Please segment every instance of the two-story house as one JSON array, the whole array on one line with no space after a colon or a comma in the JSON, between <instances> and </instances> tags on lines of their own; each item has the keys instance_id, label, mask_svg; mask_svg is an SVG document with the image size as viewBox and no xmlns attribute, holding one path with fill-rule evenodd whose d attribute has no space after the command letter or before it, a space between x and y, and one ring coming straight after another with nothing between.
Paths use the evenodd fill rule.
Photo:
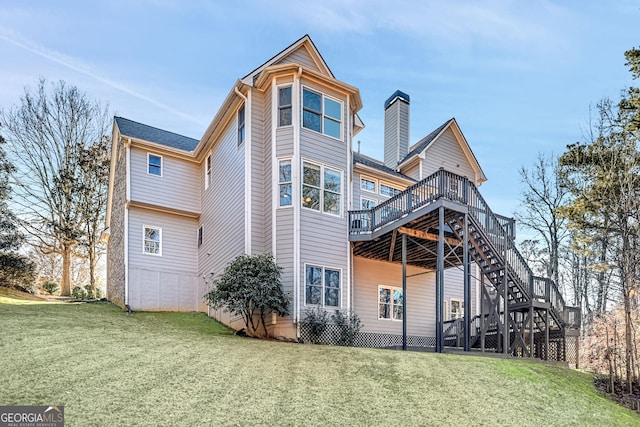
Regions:
<instances>
[{"instance_id":1,"label":"two-story house","mask_svg":"<svg viewBox=\"0 0 640 427\"><path fill-rule=\"evenodd\" d=\"M409 136L410 97L399 90L384 102L384 162L353 151L354 136L365 126L357 114L362 106L359 89L337 79L307 35L237 81L199 141L120 117L114 119L112 157L107 218L108 252L108 299L132 310L167 310L204 311L232 327L241 328L241 320L221 311L210 312L204 301L209 274L219 274L237 255L271 253L283 270L283 287L292 297L289 317L272 317L268 325L274 335L305 340L303 322L306 310L316 307L355 312L363 323L355 345L389 347L426 347L441 351L446 347L500 351L508 354L565 360L576 356L579 312L566 306L553 281L535 277L514 246L514 220L493 214L477 189L487 179L455 119L450 119L413 145Z\"/></svg>"}]
</instances>

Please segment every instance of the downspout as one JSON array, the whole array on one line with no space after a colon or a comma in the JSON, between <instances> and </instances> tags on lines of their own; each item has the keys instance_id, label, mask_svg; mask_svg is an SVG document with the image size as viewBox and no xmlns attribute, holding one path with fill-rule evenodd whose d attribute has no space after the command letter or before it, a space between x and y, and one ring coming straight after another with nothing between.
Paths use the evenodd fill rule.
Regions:
<instances>
[{"instance_id":1,"label":"downspout","mask_svg":"<svg viewBox=\"0 0 640 427\"><path fill-rule=\"evenodd\" d=\"M352 311L351 298L354 283L352 275L352 263L353 261L352 246L348 236L349 236L350 225L349 220L349 211L352 207L352 171L353 167L352 154L352 131L353 127L351 121L350 97L348 94L347 98L345 128L346 126L347 151L346 182L346 190L345 213L347 225L347 272L345 281L347 284L347 310L348 312Z\"/></svg>"},{"instance_id":2,"label":"downspout","mask_svg":"<svg viewBox=\"0 0 640 427\"><path fill-rule=\"evenodd\" d=\"M300 289L300 220L301 198L301 176L300 171L301 167L300 146L301 116L300 116L302 107L300 102L301 96L300 78L303 70L301 65L294 77L293 85L295 89L294 93L295 99L291 101L295 111L293 151L292 172L292 179L294 191L294 209L294 233L293 237L294 243L294 297L295 301L294 312L294 321L297 331L297 337L300 337L300 319L301 305L300 298L301 294Z\"/></svg>"},{"instance_id":3,"label":"downspout","mask_svg":"<svg viewBox=\"0 0 640 427\"><path fill-rule=\"evenodd\" d=\"M125 296L124 304L128 311L129 309L129 252L130 251L128 234L129 230L129 209L131 189L130 186L130 154L131 138L127 138L125 145L125 165L126 181L125 200L124 223L124 246L125 250L124 255L124 271Z\"/></svg>"},{"instance_id":4,"label":"downspout","mask_svg":"<svg viewBox=\"0 0 640 427\"><path fill-rule=\"evenodd\" d=\"M244 196L245 247L244 254L251 255L252 224L251 211L251 171L251 119L251 105L248 97L246 96L235 85L234 91L238 96L244 100L245 114L245 135L244 148L245 152L244 159L245 166L244 175Z\"/></svg>"}]
</instances>

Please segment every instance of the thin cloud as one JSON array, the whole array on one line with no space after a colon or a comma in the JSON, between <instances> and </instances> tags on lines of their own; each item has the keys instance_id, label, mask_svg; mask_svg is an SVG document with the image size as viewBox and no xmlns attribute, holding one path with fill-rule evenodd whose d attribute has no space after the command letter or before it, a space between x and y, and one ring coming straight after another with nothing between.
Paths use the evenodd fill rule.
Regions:
<instances>
[{"instance_id":1,"label":"thin cloud","mask_svg":"<svg viewBox=\"0 0 640 427\"><path fill-rule=\"evenodd\" d=\"M201 121L150 97L109 78L101 75L92 69L92 67L75 58L45 47L23 37L17 33L0 25L0 39L55 63L59 64L69 69L92 78L108 86L118 90L138 99L144 101L187 120L202 125Z\"/></svg>"}]
</instances>

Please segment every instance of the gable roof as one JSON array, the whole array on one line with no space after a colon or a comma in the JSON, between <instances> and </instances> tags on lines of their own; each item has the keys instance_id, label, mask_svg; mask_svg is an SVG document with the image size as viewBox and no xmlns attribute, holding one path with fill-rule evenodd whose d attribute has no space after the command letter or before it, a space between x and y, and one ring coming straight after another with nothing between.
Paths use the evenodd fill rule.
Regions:
<instances>
[{"instance_id":1,"label":"gable roof","mask_svg":"<svg viewBox=\"0 0 640 427\"><path fill-rule=\"evenodd\" d=\"M453 117L445 122L440 126L426 136L411 147L409 153L401 160L399 164L401 164L418 154L425 150L436 138L454 119Z\"/></svg>"},{"instance_id":2,"label":"gable roof","mask_svg":"<svg viewBox=\"0 0 640 427\"><path fill-rule=\"evenodd\" d=\"M354 165L357 163L374 169L380 172L399 178L410 181L415 182L414 179L395 170L386 166L381 162L368 156L359 153L353 152L353 161Z\"/></svg>"},{"instance_id":3,"label":"gable roof","mask_svg":"<svg viewBox=\"0 0 640 427\"><path fill-rule=\"evenodd\" d=\"M188 137L164 130L137 122L121 117L116 116L114 119L121 134L127 136L134 138L180 150L191 152L195 149L199 142L199 140Z\"/></svg>"},{"instance_id":4,"label":"gable roof","mask_svg":"<svg viewBox=\"0 0 640 427\"><path fill-rule=\"evenodd\" d=\"M300 48L305 48L320 71L335 79L334 75L308 34L305 35L287 47L259 66L241 79L246 84L252 84L254 79L266 68L270 66L278 63L284 58Z\"/></svg>"},{"instance_id":5,"label":"gable roof","mask_svg":"<svg viewBox=\"0 0 640 427\"><path fill-rule=\"evenodd\" d=\"M426 136L411 147L410 151L398 165L398 169L405 165L412 159L419 155L429 148L431 144L439 138L446 130L450 128L454 134L456 140L459 144L470 165L476 173L476 181L481 183L487 180L487 179L479 163L456 121L455 118L451 118Z\"/></svg>"}]
</instances>

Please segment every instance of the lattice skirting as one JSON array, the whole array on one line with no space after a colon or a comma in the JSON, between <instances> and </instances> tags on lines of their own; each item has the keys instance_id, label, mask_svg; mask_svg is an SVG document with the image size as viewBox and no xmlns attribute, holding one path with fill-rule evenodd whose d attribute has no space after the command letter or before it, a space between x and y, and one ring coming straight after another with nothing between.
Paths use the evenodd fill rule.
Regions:
<instances>
[{"instance_id":1,"label":"lattice skirting","mask_svg":"<svg viewBox=\"0 0 640 427\"><path fill-rule=\"evenodd\" d=\"M301 324L300 335L300 341L306 343L312 343L332 345L346 345L358 347L381 348L396 348L402 346L402 335L364 332L360 332L352 336L345 336L344 331L337 325L329 323L320 336L314 336L312 329L307 324ZM417 336L408 335L406 344L410 347L421 347L428 348L435 347L435 337Z\"/></svg>"}]
</instances>

